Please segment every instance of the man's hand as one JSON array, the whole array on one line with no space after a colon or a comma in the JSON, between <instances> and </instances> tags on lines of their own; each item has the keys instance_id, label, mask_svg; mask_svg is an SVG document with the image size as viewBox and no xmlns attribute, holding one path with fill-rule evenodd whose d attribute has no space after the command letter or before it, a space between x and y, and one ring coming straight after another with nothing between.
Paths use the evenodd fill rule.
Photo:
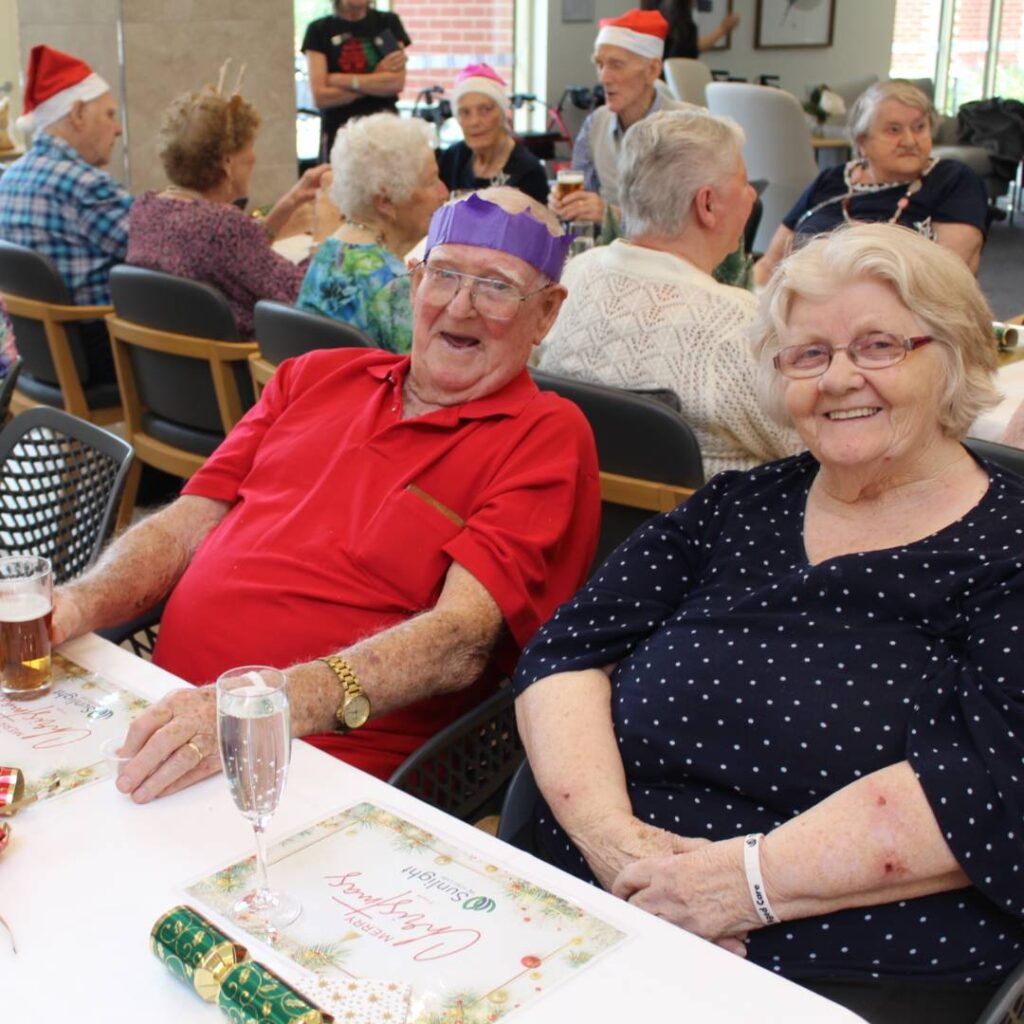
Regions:
<instances>
[{"instance_id":1,"label":"man's hand","mask_svg":"<svg viewBox=\"0 0 1024 1024\"><path fill-rule=\"evenodd\" d=\"M55 646L80 635L84 632L83 625L84 618L82 610L72 595L57 589L53 595L53 613L51 623L51 642Z\"/></svg>"},{"instance_id":2,"label":"man's hand","mask_svg":"<svg viewBox=\"0 0 1024 1024\"><path fill-rule=\"evenodd\" d=\"M560 220L573 222L579 221L599 224L603 223L605 212L605 205L600 195L596 193L581 190L577 190L563 199L558 198L553 190L550 194L548 204L550 209L558 216Z\"/></svg>"},{"instance_id":3,"label":"man's hand","mask_svg":"<svg viewBox=\"0 0 1024 1024\"><path fill-rule=\"evenodd\" d=\"M210 685L176 690L149 708L131 724L122 751L131 758L121 769L116 782L117 788L138 803L145 803L157 797L174 793L221 770L217 733L215 686Z\"/></svg>"}]
</instances>

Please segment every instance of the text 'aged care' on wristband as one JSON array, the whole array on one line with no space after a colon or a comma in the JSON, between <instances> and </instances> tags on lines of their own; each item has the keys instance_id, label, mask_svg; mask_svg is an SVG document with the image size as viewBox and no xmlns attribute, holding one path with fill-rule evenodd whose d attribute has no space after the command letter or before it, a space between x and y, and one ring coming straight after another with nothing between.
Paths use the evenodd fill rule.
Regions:
<instances>
[{"instance_id":1,"label":"text 'aged care' on wristband","mask_svg":"<svg viewBox=\"0 0 1024 1024\"><path fill-rule=\"evenodd\" d=\"M744 868L749 892L755 909L762 922L766 925L778 924L780 920L773 910L765 890L760 863L760 847L764 838L764 834L749 834L744 839Z\"/></svg>"}]
</instances>

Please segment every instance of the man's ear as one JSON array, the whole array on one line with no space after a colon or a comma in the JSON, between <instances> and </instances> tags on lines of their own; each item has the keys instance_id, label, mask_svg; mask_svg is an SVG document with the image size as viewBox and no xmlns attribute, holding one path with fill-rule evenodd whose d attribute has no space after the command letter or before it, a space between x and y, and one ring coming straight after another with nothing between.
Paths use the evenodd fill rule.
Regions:
<instances>
[{"instance_id":1,"label":"man's ear","mask_svg":"<svg viewBox=\"0 0 1024 1024\"><path fill-rule=\"evenodd\" d=\"M693 213L701 227L709 228L713 227L717 219L716 198L713 187L709 186L703 186L697 192L693 201Z\"/></svg>"},{"instance_id":2,"label":"man's ear","mask_svg":"<svg viewBox=\"0 0 1024 1024\"><path fill-rule=\"evenodd\" d=\"M560 284L555 284L548 288L539 296L541 300L538 318L538 333L534 344L538 345L548 333L557 318L562 305L568 293L566 288Z\"/></svg>"},{"instance_id":3,"label":"man's ear","mask_svg":"<svg viewBox=\"0 0 1024 1024\"><path fill-rule=\"evenodd\" d=\"M73 105L67 116L70 124L77 129L81 128L85 119L86 102L78 99Z\"/></svg>"}]
</instances>

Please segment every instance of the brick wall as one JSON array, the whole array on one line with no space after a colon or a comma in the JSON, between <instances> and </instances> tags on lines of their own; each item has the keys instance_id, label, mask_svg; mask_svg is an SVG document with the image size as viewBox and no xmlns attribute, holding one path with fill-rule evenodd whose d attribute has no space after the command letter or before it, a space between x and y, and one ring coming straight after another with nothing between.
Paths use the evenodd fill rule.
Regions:
<instances>
[{"instance_id":1,"label":"brick wall","mask_svg":"<svg viewBox=\"0 0 1024 1024\"><path fill-rule=\"evenodd\" d=\"M450 89L455 76L466 64L487 61L511 85L513 69L514 34L514 0L408 0L393 5L413 42L409 52L406 89L402 99L414 100L421 88L437 84Z\"/></svg>"}]
</instances>

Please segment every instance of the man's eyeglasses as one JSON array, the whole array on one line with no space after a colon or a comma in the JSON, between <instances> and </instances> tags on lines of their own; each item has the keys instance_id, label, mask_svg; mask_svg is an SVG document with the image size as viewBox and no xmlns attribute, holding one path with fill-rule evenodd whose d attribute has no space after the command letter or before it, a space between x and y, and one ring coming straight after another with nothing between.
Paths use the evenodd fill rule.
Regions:
<instances>
[{"instance_id":1,"label":"man's eyeglasses","mask_svg":"<svg viewBox=\"0 0 1024 1024\"><path fill-rule=\"evenodd\" d=\"M511 320L517 315L522 303L550 287L551 281L536 290L524 294L517 286L500 280L475 276L422 262L413 269L413 275L419 278L418 288L426 301L436 305L445 305L453 301L462 288L468 285L471 305L481 317L495 320Z\"/></svg>"},{"instance_id":2,"label":"man's eyeglasses","mask_svg":"<svg viewBox=\"0 0 1024 1024\"><path fill-rule=\"evenodd\" d=\"M935 340L932 336L903 337L883 332L875 332L853 340L846 346L835 347L825 341L786 347L780 350L773 358L773 364L780 373L792 379L810 378L824 374L832 362L836 352L843 351L854 365L863 369L877 369L891 366L903 361L908 353Z\"/></svg>"}]
</instances>

